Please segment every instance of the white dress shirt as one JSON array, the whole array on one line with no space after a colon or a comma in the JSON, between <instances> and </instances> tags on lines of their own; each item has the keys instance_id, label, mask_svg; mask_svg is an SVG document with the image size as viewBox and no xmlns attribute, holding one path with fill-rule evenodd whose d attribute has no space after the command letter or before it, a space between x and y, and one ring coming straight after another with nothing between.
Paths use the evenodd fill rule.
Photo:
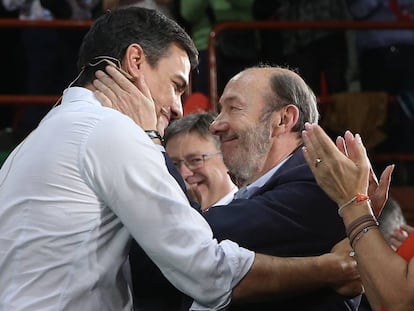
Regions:
<instances>
[{"instance_id":1,"label":"white dress shirt","mask_svg":"<svg viewBox=\"0 0 414 311\"><path fill-rule=\"evenodd\" d=\"M254 253L239 247L234 242L224 241L219 244L212 237L211 229L201 215L190 206L184 194L167 169L162 154L144 132L131 119L115 110L102 107L90 90L73 86L65 91L61 105L51 110L36 129L9 156L0 171L0 311L35 310L113 311L132 310L131 295L121 269L127 255L131 234L167 277L177 288L195 299L193 310L218 310L229 303L232 289L248 271L254 259Z\"/></svg>"}]
</instances>

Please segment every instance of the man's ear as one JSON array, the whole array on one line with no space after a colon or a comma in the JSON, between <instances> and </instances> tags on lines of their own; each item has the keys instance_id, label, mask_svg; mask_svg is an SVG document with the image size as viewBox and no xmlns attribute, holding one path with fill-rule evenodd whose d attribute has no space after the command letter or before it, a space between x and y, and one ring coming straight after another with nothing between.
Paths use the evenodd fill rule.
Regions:
<instances>
[{"instance_id":1,"label":"man's ear","mask_svg":"<svg viewBox=\"0 0 414 311\"><path fill-rule=\"evenodd\" d=\"M137 80L140 74L140 68L145 59L145 55L143 50L141 46L138 44L133 44L129 45L125 53L125 55L122 61L122 67L135 79L133 80Z\"/></svg>"},{"instance_id":2,"label":"man's ear","mask_svg":"<svg viewBox=\"0 0 414 311\"><path fill-rule=\"evenodd\" d=\"M279 112L274 114L273 125L273 129L272 136L276 136L281 134L283 133L290 132L293 127L295 126L298 121L299 117L299 111L298 107L292 104L289 104L281 109Z\"/></svg>"}]
</instances>

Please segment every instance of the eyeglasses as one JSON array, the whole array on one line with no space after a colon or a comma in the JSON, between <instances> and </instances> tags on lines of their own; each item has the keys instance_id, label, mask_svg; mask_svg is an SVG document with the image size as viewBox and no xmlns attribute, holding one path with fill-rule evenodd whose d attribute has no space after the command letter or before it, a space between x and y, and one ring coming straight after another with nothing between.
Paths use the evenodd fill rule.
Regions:
<instances>
[{"instance_id":1,"label":"eyeglasses","mask_svg":"<svg viewBox=\"0 0 414 311\"><path fill-rule=\"evenodd\" d=\"M204 162L208 159L216 155L221 154L221 152L216 152L212 153L206 153L204 154L191 156L186 158L182 160L173 160L174 165L178 168L180 168L181 164L181 163L185 164L188 169L193 170L198 169L204 166Z\"/></svg>"}]
</instances>

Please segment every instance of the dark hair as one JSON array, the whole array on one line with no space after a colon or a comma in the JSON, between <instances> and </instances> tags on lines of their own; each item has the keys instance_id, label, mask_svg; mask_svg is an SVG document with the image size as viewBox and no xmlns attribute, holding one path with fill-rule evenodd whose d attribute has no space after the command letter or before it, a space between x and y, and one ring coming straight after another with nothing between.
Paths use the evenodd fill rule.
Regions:
<instances>
[{"instance_id":1,"label":"dark hair","mask_svg":"<svg viewBox=\"0 0 414 311\"><path fill-rule=\"evenodd\" d=\"M108 56L117 59L121 61L125 54L126 50L131 44L136 43L142 47L148 62L151 66L155 67L161 58L167 56L171 45L174 43L187 52L192 69L196 67L198 63L198 52L190 36L177 23L158 11L137 7L128 7L126 8L120 8L100 16L94 23L84 38L80 48L78 62L78 69L86 68L84 72L78 80L76 85L84 85L93 81L95 72L99 69L104 68L105 62L101 66L91 67L86 64L91 63L96 63L96 57L103 56Z\"/></svg>"},{"instance_id":2,"label":"dark hair","mask_svg":"<svg viewBox=\"0 0 414 311\"><path fill-rule=\"evenodd\" d=\"M205 138L213 138L215 141L218 148L220 148L220 144L218 136L213 135L209 130L209 126L215 119L215 115L211 113L205 112L201 112L197 113L194 113L187 115L181 119L173 121L167 128L164 135L165 145L168 143L168 140L179 134L185 134L195 132L199 134Z\"/></svg>"},{"instance_id":3,"label":"dark hair","mask_svg":"<svg viewBox=\"0 0 414 311\"><path fill-rule=\"evenodd\" d=\"M292 104L296 106L299 110L299 118L292 130L295 132L301 133L304 128L304 122L317 123L319 119L319 115L316 97L314 93L301 77L292 70L280 67L271 67L264 65L258 68L276 68L275 72L269 80L271 92L267 92L265 96L266 100L266 105L262 113L262 121L263 121L270 117L271 113L280 109L285 106Z\"/></svg>"}]
</instances>

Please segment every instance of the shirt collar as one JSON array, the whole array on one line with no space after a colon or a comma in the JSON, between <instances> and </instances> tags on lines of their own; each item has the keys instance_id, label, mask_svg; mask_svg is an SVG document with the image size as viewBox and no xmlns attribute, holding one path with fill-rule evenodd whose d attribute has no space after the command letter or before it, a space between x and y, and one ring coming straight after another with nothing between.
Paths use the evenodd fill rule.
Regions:
<instances>
[{"instance_id":1,"label":"shirt collar","mask_svg":"<svg viewBox=\"0 0 414 311\"><path fill-rule=\"evenodd\" d=\"M260 188L268 182L268 181L277 171L292 155L289 155L288 157L283 160L271 169L252 183L239 190L241 190L244 188L242 196L244 198L249 198L256 190Z\"/></svg>"},{"instance_id":2,"label":"shirt collar","mask_svg":"<svg viewBox=\"0 0 414 311\"><path fill-rule=\"evenodd\" d=\"M238 190L239 189L235 186L231 191L215 203L211 206L226 205L232 201L234 197L234 195Z\"/></svg>"},{"instance_id":3,"label":"shirt collar","mask_svg":"<svg viewBox=\"0 0 414 311\"><path fill-rule=\"evenodd\" d=\"M102 106L95 96L93 91L83 87L71 87L64 90L62 98L62 105L72 102L77 101L88 102L92 104Z\"/></svg>"}]
</instances>

